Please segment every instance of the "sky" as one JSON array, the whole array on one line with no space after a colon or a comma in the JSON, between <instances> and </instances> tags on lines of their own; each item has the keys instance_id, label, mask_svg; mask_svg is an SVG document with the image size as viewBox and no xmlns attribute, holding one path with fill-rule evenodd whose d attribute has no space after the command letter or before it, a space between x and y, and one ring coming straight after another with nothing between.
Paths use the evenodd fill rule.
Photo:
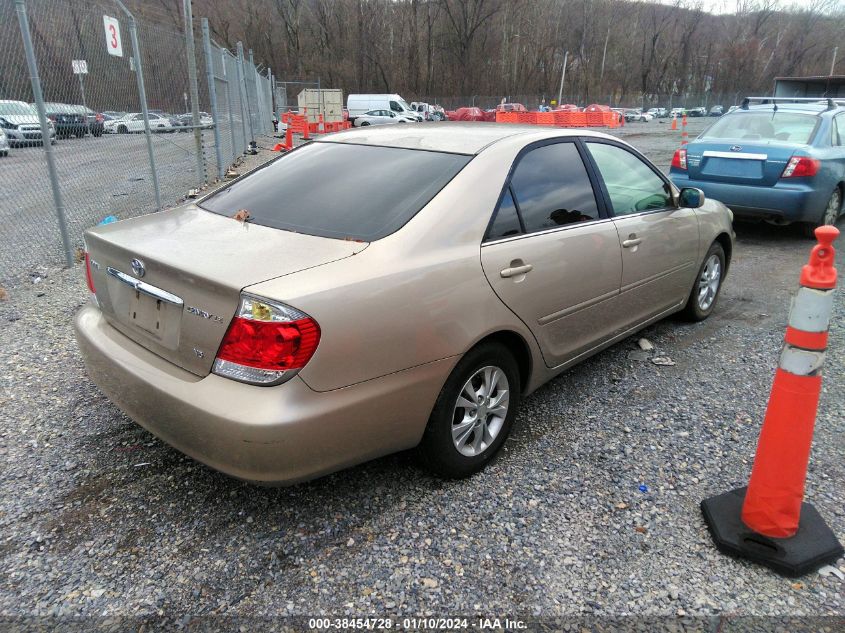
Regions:
<instances>
[{"instance_id":1,"label":"sky","mask_svg":"<svg viewBox=\"0 0 845 633\"><path fill-rule=\"evenodd\" d=\"M699 2L705 11L716 14L727 13L735 13L738 4L738 0L682 0L683 3L690 5ZM778 4L783 8L789 8L801 4L807 4L799 0L779 0ZM675 4L675 0L657 0L664 4ZM845 0L839 0L840 11L845 5ZM837 2L832 2L831 10L836 7Z\"/></svg>"}]
</instances>

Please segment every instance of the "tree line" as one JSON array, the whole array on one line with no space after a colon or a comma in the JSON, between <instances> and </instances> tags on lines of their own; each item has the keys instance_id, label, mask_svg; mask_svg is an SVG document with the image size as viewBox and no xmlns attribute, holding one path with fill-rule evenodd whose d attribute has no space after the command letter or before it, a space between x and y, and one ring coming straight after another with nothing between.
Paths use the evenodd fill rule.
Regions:
<instances>
[{"instance_id":1,"label":"tree line","mask_svg":"<svg viewBox=\"0 0 845 633\"><path fill-rule=\"evenodd\" d=\"M257 58L281 79L321 79L323 85L353 92L398 92L409 98L427 95L557 95L565 59L566 65L565 94L583 104L591 101L625 103L674 95L714 93L726 94L771 93L774 76L821 75L830 73L833 51L845 31L845 6L835 0L811 0L786 8L777 0L736 0L729 13L715 15L704 11L699 1L677 0L672 4L623 0L194 0L194 14L208 16L215 38L232 47L238 39L250 43ZM834 70L845 75L845 45ZM157 0L172 5L174 0Z\"/></svg>"}]
</instances>

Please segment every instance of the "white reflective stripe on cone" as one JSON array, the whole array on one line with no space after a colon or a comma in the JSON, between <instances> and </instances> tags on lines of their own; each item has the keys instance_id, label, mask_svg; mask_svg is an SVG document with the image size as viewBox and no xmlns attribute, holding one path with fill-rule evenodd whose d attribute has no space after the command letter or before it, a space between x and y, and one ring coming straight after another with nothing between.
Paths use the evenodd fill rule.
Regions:
<instances>
[{"instance_id":1,"label":"white reflective stripe on cone","mask_svg":"<svg viewBox=\"0 0 845 633\"><path fill-rule=\"evenodd\" d=\"M797 294L793 297L789 317L789 325L796 329L808 332L822 332L827 331L832 313L833 299L833 290L819 290L805 287L801 287Z\"/></svg>"},{"instance_id":2,"label":"white reflective stripe on cone","mask_svg":"<svg viewBox=\"0 0 845 633\"><path fill-rule=\"evenodd\" d=\"M802 376L812 375L818 372L824 365L825 355L825 351L813 351L805 350L786 344L783 348L780 356L779 367L784 370L795 375Z\"/></svg>"}]
</instances>

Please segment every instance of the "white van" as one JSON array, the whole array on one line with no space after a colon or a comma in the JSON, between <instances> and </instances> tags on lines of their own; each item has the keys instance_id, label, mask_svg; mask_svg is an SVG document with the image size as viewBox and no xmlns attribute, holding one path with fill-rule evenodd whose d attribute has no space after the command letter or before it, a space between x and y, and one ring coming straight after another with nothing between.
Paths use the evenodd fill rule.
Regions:
<instances>
[{"instance_id":1,"label":"white van","mask_svg":"<svg viewBox=\"0 0 845 633\"><path fill-rule=\"evenodd\" d=\"M406 101L398 94L349 94L347 101L347 107L349 114L349 120L353 122L355 118L373 110L389 110L398 114L408 116L418 121L422 122L422 115L414 111Z\"/></svg>"}]
</instances>

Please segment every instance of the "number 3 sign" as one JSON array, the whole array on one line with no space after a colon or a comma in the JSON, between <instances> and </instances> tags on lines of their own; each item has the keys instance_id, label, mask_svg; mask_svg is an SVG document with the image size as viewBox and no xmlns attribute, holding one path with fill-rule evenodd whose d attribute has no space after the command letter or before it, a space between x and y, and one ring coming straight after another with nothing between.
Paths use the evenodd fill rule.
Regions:
<instances>
[{"instance_id":1,"label":"number 3 sign","mask_svg":"<svg viewBox=\"0 0 845 633\"><path fill-rule=\"evenodd\" d=\"M109 54L115 56L122 57L123 54L119 23L117 19L104 15L103 18L106 37L107 49Z\"/></svg>"}]
</instances>

